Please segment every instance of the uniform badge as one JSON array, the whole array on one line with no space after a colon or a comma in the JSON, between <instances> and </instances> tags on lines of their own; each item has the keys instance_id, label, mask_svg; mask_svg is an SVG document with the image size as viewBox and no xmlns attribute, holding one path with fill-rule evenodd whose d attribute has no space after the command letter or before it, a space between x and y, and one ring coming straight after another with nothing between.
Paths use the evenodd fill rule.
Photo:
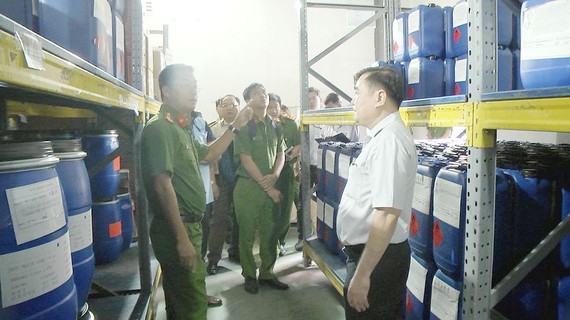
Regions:
<instances>
[{"instance_id":1,"label":"uniform badge","mask_svg":"<svg viewBox=\"0 0 570 320\"><path fill-rule=\"evenodd\" d=\"M188 121L184 115L183 114L179 114L177 117L177 122L181 127L185 128L187 124L187 120Z\"/></svg>"}]
</instances>

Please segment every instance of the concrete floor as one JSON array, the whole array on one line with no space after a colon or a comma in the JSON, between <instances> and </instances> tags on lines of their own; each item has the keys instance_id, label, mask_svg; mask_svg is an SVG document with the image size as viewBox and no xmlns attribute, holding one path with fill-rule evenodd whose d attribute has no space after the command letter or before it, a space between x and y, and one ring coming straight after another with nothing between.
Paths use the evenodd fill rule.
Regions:
<instances>
[{"instance_id":1,"label":"concrete floor","mask_svg":"<svg viewBox=\"0 0 570 320\"><path fill-rule=\"evenodd\" d=\"M208 309L208 320L256 320L266 319L327 320L345 319L342 298L322 272L314 265L308 268L303 267L302 253L294 250L297 235L296 228L291 228L286 246L287 252L285 256L278 258L274 269L276 274L281 281L289 284L290 289L285 291L276 290L266 287L260 287L259 293L255 295L250 294L244 291L240 265L227 261L227 251L218 265L218 274L206 278L208 294L217 296L223 299L223 306ZM156 294L157 312L156 320L166 320L162 286ZM255 246L254 252L259 249Z\"/></svg>"}]
</instances>

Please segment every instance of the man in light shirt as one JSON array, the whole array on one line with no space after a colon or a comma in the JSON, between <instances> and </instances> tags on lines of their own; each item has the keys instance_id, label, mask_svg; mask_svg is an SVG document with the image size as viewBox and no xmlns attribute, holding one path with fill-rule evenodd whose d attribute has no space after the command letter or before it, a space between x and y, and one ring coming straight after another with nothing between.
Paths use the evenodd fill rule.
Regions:
<instances>
[{"instance_id":1,"label":"man in light shirt","mask_svg":"<svg viewBox=\"0 0 570 320\"><path fill-rule=\"evenodd\" d=\"M417 164L417 156L412 136L400 117L398 110L403 98L403 80L392 68L366 68L355 75L355 97L353 101L355 108L355 119L358 124L369 129L365 144L359 157L351 164L347 183L339 207L337 222L337 233L347 255L347 277L344 290L346 319L401 319L405 286L410 262L410 250L407 239Z\"/></svg>"}]
</instances>

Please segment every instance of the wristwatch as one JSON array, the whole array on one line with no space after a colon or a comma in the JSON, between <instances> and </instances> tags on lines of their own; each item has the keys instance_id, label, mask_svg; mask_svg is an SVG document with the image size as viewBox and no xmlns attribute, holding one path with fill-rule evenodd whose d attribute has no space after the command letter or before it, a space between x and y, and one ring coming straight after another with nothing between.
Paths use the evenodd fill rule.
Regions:
<instances>
[{"instance_id":1,"label":"wristwatch","mask_svg":"<svg viewBox=\"0 0 570 320\"><path fill-rule=\"evenodd\" d=\"M239 134L239 130L232 125L231 124L228 126L228 130L229 130L236 135Z\"/></svg>"}]
</instances>

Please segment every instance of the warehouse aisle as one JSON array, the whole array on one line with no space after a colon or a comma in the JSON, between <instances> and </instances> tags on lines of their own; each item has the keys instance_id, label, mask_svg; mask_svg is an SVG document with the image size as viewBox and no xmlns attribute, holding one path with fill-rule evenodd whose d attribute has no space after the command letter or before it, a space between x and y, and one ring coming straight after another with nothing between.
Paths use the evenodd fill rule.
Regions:
<instances>
[{"instance_id":1,"label":"warehouse aisle","mask_svg":"<svg viewBox=\"0 0 570 320\"><path fill-rule=\"evenodd\" d=\"M267 319L286 320L291 319L314 320L329 320L344 319L344 310L341 297L321 271L314 265L308 268L303 268L302 253L294 251L294 245L296 241L296 227L290 229L286 256L278 257L275 268L275 272L279 279L289 285L290 289L286 291L280 291L261 286L258 295L249 294L244 291L240 265L227 261L227 253L220 262L217 274L206 278L208 294L223 298L223 306L208 309L208 320L256 320ZM166 320L162 288L160 287L156 297L157 309L157 320Z\"/></svg>"}]
</instances>

